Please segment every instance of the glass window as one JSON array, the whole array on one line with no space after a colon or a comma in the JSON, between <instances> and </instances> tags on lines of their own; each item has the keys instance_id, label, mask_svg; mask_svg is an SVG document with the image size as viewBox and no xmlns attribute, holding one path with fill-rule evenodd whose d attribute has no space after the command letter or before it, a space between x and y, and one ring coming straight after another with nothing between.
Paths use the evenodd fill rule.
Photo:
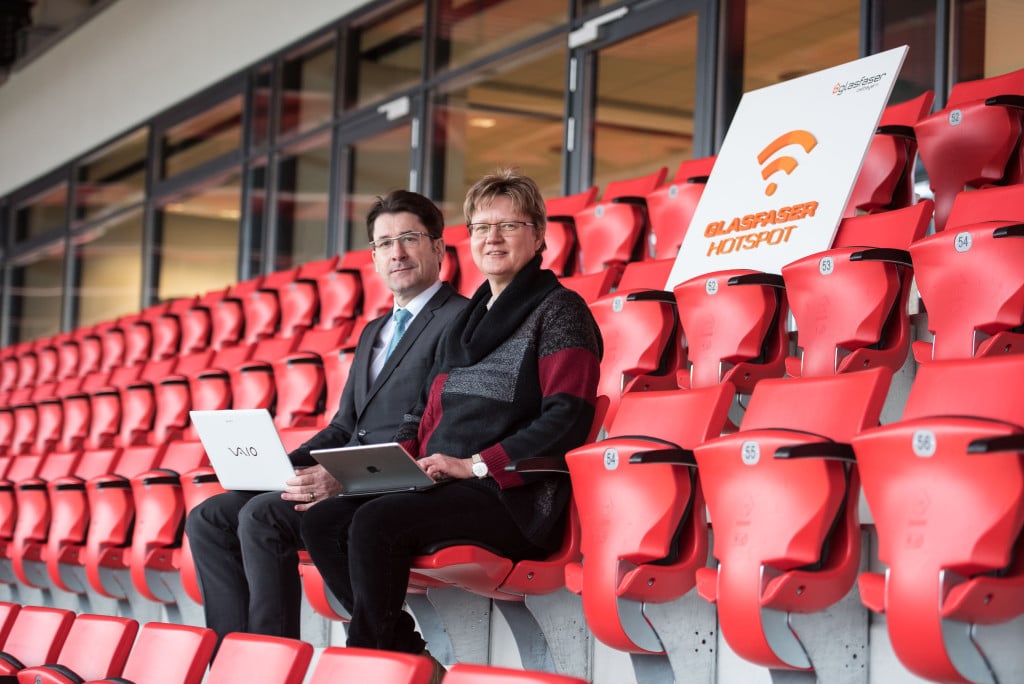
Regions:
<instances>
[{"instance_id":1,"label":"glass window","mask_svg":"<svg viewBox=\"0 0 1024 684\"><path fill-rule=\"evenodd\" d=\"M164 300L199 294L237 282L241 184L239 174L235 173L226 179L202 188L164 205L159 214L161 236L154 248L158 265L158 299Z\"/></svg>"},{"instance_id":2,"label":"glass window","mask_svg":"<svg viewBox=\"0 0 1024 684\"><path fill-rule=\"evenodd\" d=\"M911 99L928 90L934 89L935 74L936 6L935 0L905 0L899 3L876 3L875 8L878 17L880 32L879 52L908 44L909 49L890 97L890 103L894 104Z\"/></svg>"},{"instance_id":3,"label":"glass window","mask_svg":"<svg viewBox=\"0 0 1024 684\"><path fill-rule=\"evenodd\" d=\"M593 183L603 188L610 181L645 175L664 165L673 172L680 162L693 157L693 147L697 46L697 16L692 14L600 50L596 56L597 82L597 102L594 115L593 162Z\"/></svg>"},{"instance_id":4,"label":"glass window","mask_svg":"<svg viewBox=\"0 0 1024 684\"><path fill-rule=\"evenodd\" d=\"M143 226L142 211L136 211L127 216L89 229L73 237L74 255L77 264L78 282L74 295L77 299L78 326L86 326L138 311L141 299L142 277L142 265L141 250Z\"/></svg>"},{"instance_id":5,"label":"glass window","mask_svg":"<svg viewBox=\"0 0 1024 684\"><path fill-rule=\"evenodd\" d=\"M436 51L437 70L459 67L535 36L567 22L568 3L563 1L553 2L549 0L500 0L484 3L477 0L446 0L439 3Z\"/></svg>"},{"instance_id":6,"label":"glass window","mask_svg":"<svg viewBox=\"0 0 1024 684\"><path fill-rule=\"evenodd\" d=\"M167 129L162 138L163 161L162 178L168 178L199 166L204 163L239 149L242 141L242 111L243 99L241 95L236 95L205 111Z\"/></svg>"},{"instance_id":7,"label":"glass window","mask_svg":"<svg viewBox=\"0 0 1024 684\"><path fill-rule=\"evenodd\" d=\"M353 39L356 45L355 82L348 88L349 92L346 102L346 109L359 108L416 85L421 81L424 43L423 39L425 3L421 3L353 31Z\"/></svg>"},{"instance_id":8,"label":"glass window","mask_svg":"<svg viewBox=\"0 0 1024 684\"><path fill-rule=\"evenodd\" d=\"M565 123L564 112L565 55L563 41L541 48L532 49L530 59L517 59L505 65L491 66L473 83L439 96L434 114L434 129L442 137L434 141L436 165L443 180L443 210L446 217L461 217L463 199L468 188L482 176L503 165L516 166L522 172L535 178L545 196L561 195L561 162Z\"/></svg>"},{"instance_id":9,"label":"glass window","mask_svg":"<svg viewBox=\"0 0 1024 684\"><path fill-rule=\"evenodd\" d=\"M788 0L747 0L743 92L760 88L857 59L859 55L860 0L835 0L825 3L807 3L797 6Z\"/></svg>"},{"instance_id":10,"label":"glass window","mask_svg":"<svg viewBox=\"0 0 1024 684\"><path fill-rule=\"evenodd\" d=\"M16 242L22 242L65 226L68 197L68 183L60 183L19 204L16 209L14 221L15 233L14 238Z\"/></svg>"},{"instance_id":11,"label":"glass window","mask_svg":"<svg viewBox=\"0 0 1024 684\"><path fill-rule=\"evenodd\" d=\"M404 124L375 135L363 137L350 148L351 169L349 190L343 211L342 221L344 233L338 244L346 245L348 250L368 248L365 218L376 197L395 189L407 188L409 181L411 124Z\"/></svg>"},{"instance_id":12,"label":"glass window","mask_svg":"<svg viewBox=\"0 0 1024 684\"><path fill-rule=\"evenodd\" d=\"M61 328L61 311L65 264L63 240L20 260L11 270L12 280L10 315L11 342L26 341L57 334Z\"/></svg>"},{"instance_id":13,"label":"glass window","mask_svg":"<svg viewBox=\"0 0 1024 684\"><path fill-rule=\"evenodd\" d=\"M1024 61L1024 45L1019 39L1019 30L1024 20L1024 5L1017 0L959 0L953 3L953 40L952 53L956 58L954 77L954 82L967 81L1001 75L1020 69Z\"/></svg>"},{"instance_id":14,"label":"glass window","mask_svg":"<svg viewBox=\"0 0 1024 684\"><path fill-rule=\"evenodd\" d=\"M286 152L277 163L277 245L274 271L325 257L329 200L331 153L329 135L302 149Z\"/></svg>"},{"instance_id":15,"label":"glass window","mask_svg":"<svg viewBox=\"0 0 1024 684\"><path fill-rule=\"evenodd\" d=\"M335 41L331 41L297 57L285 61L282 70L282 88L281 111L278 131L283 136L308 130L331 120L335 75Z\"/></svg>"},{"instance_id":16,"label":"glass window","mask_svg":"<svg viewBox=\"0 0 1024 684\"><path fill-rule=\"evenodd\" d=\"M142 128L126 136L88 157L79 165L77 173L78 183L75 200L75 218L85 220L92 219L119 208L141 201L144 196L148 138L148 129Z\"/></svg>"}]
</instances>

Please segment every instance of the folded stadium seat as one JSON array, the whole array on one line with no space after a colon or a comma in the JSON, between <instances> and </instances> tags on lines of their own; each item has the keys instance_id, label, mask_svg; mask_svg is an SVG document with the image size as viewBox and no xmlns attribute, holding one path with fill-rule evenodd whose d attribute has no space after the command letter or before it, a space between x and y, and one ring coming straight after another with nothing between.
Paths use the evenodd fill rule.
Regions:
<instances>
[{"instance_id":1,"label":"folded stadium seat","mask_svg":"<svg viewBox=\"0 0 1024 684\"><path fill-rule=\"evenodd\" d=\"M115 677L121 674L139 628L138 621L129 618L92 614L81 614L75 618L57 657L53 662L25 668L17 672L17 681L21 684L79 684L86 680Z\"/></svg>"},{"instance_id":2,"label":"folded stadium seat","mask_svg":"<svg viewBox=\"0 0 1024 684\"><path fill-rule=\"evenodd\" d=\"M319 316L314 328L327 329L343 328L347 337L354 321L362 308L362 265L373 260L369 249L350 251L341 256L335 269L319 275L316 280L320 303Z\"/></svg>"},{"instance_id":3,"label":"folded stadium seat","mask_svg":"<svg viewBox=\"0 0 1024 684\"><path fill-rule=\"evenodd\" d=\"M612 291L621 272L616 269L606 269L601 271L586 274L582 273L570 276L564 276L558 279L564 286L577 292L588 304Z\"/></svg>"},{"instance_id":4,"label":"folded stadium seat","mask_svg":"<svg viewBox=\"0 0 1024 684\"><path fill-rule=\"evenodd\" d=\"M812 254L786 265L781 269L790 308L797 326L797 347L803 351L799 356L786 358L788 375L825 375L885 365L895 372L907 361L912 333L908 308L913 276L909 246L924 235L930 222L933 206L929 199L905 208L844 219L841 223L832 249Z\"/></svg>"},{"instance_id":5,"label":"folded stadium seat","mask_svg":"<svg viewBox=\"0 0 1024 684\"><path fill-rule=\"evenodd\" d=\"M466 224L455 224L457 225L446 226L443 233L446 246L446 252L453 252L458 272L457 291L470 299L483 282L487 279L476 265L471 253L471 241Z\"/></svg>"},{"instance_id":6,"label":"folded stadium seat","mask_svg":"<svg viewBox=\"0 0 1024 684\"><path fill-rule=\"evenodd\" d=\"M201 684L205 675L217 641L216 634L209 628L159 622L149 622L142 626L128 656L121 675L115 678L91 680L90 684L109 682L113 684Z\"/></svg>"},{"instance_id":7,"label":"folded stadium seat","mask_svg":"<svg viewBox=\"0 0 1024 684\"><path fill-rule=\"evenodd\" d=\"M455 663L444 678L445 684L586 684L586 680L570 676L530 670L523 670L465 663Z\"/></svg>"},{"instance_id":8,"label":"folded stadium seat","mask_svg":"<svg viewBox=\"0 0 1024 684\"><path fill-rule=\"evenodd\" d=\"M1012 355L985 359L932 361L921 364L911 387L901 420L854 436L853 446L866 498L877 531L879 560L887 567L885 573L863 573L858 580L863 603L871 609L883 613L894 652L905 667L919 677L942 682L996 682L1016 679L994 671L996 659L989 659L979 626L1001 624L1024 614L1024 474L1024 407L1018 399L1024 376L1024 356Z\"/></svg>"},{"instance_id":9,"label":"folded stadium seat","mask_svg":"<svg viewBox=\"0 0 1024 684\"><path fill-rule=\"evenodd\" d=\"M621 288L590 303L589 307L601 331L604 349L601 361L598 394L609 398L609 406L605 419L605 425L613 422L621 397L632 389L635 381L642 376L661 376L667 387L676 387L675 371L680 365L679 327L674 297L665 290L625 290Z\"/></svg>"},{"instance_id":10,"label":"folded stadium seat","mask_svg":"<svg viewBox=\"0 0 1024 684\"><path fill-rule=\"evenodd\" d=\"M943 109L923 118L914 125L921 160L928 174L935 201L935 226L937 231L943 231L956 196L966 188L979 188L991 185L1008 185L1024 182L1024 160L1021 153L1024 86L1024 68L999 76L954 84Z\"/></svg>"},{"instance_id":11,"label":"folded stadium seat","mask_svg":"<svg viewBox=\"0 0 1024 684\"><path fill-rule=\"evenodd\" d=\"M467 236L467 228L463 225L445 226L442 235L445 245L445 252L441 265L439 275L440 280L448 283L458 291L460 284L460 266L458 254L454 244Z\"/></svg>"},{"instance_id":12,"label":"folded stadium seat","mask_svg":"<svg viewBox=\"0 0 1024 684\"><path fill-rule=\"evenodd\" d=\"M393 294L375 272L373 261L362 264L360 269L363 294L362 307L360 314L356 317L349 335L349 340L355 343L368 322L380 316L391 312L393 305Z\"/></svg>"},{"instance_id":13,"label":"folded stadium seat","mask_svg":"<svg viewBox=\"0 0 1024 684\"><path fill-rule=\"evenodd\" d=\"M227 295L228 288L209 291L197 299L193 305L177 315L180 328L179 355L188 355L209 349L217 349L237 342L237 336L231 337L234 333L228 326L220 326L216 331L220 336L214 336L213 312Z\"/></svg>"},{"instance_id":14,"label":"folded stadium seat","mask_svg":"<svg viewBox=\"0 0 1024 684\"><path fill-rule=\"evenodd\" d=\"M761 378L782 376L785 371L785 359L788 353L788 335L786 329L788 309L782 276L743 269L737 269L710 273L692 278L676 286L673 291L677 303L682 331L686 340L689 369L679 370L678 384L682 387L703 387L726 381L732 382L740 394L749 394Z\"/></svg>"},{"instance_id":15,"label":"folded stadium seat","mask_svg":"<svg viewBox=\"0 0 1024 684\"><path fill-rule=\"evenodd\" d=\"M547 223L545 239L546 249L542 256L542 266L550 269L560 276L573 275L576 269L577 245L575 222L574 215L597 202L598 186L592 186L585 191L570 195L545 199L545 204Z\"/></svg>"},{"instance_id":16,"label":"folded stadium seat","mask_svg":"<svg viewBox=\"0 0 1024 684\"><path fill-rule=\"evenodd\" d=\"M35 351L36 359L36 376L32 398L34 402L54 396L57 380L59 338L55 337L37 340Z\"/></svg>"},{"instance_id":17,"label":"folded stadium seat","mask_svg":"<svg viewBox=\"0 0 1024 684\"><path fill-rule=\"evenodd\" d=\"M152 444L164 444L168 439L181 437L189 427L189 411L194 407L191 389L191 379L197 376L203 371L211 367L214 361L215 351L209 348L205 350L179 356L173 374L160 380L154 387L154 401L156 409L153 429L151 433ZM219 383L219 387L224 388L225 383Z\"/></svg>"},{"instance_id":18,"label":"folded stadium seat","mask_svg":"<svg viewBox=\"0 0 1024 684\"><path fill-rule=\"evenodd\" d=\"M917 286L928 313L928 329L935 335L931 343L917 341L912 345L918 362L930 359L970 358L1024 351L1021 327L1024 323L1024 236L1021 226L1024 221L1024 184L961 193L954 202L946 230L916 241L910 247Z\"/></svg>"},{"instance_id":19,"label":"folded stadium seat","mask_svg":"<svg viewBox=\"0 0 1024 684\"><path fill-rule=\"evenodd\" d=\"M238 682L274 682L278 684L302 684L314 652L312 644L295 639L235 632L224 636L205 680L206 684L226 684Z\"/></svg>"},{"instance_id":20,"label":"folded stadium seat","mask_svg":"<svg viewBox=\"0 0 1024 684\"><path fill-rule=\"evenodd\" d=\"M667 174L667 168L662 167L652 173L642 176L609 183L604 191L600 202L574 213L574 218L578 251L578 273L591 274L604 269L616 270L616 281L625 264L639 257L642 252L640 240L647 232L647 219L646 196L662 184Z\"/></svg>"},{"instance_id":21,"label":"folded stadium seat","mask_svg":"<svg viewBox=\"0 0 1024 684\"><path fill-rule=\"evenodd\" d=\"M883 112L877 130L866 153L843 217L851 217L861 213L873 213L910 206L915 200L914 182L917 157L917 144L913 127L919 120L930 113L934 97L934 91L928 90L917 97L901 103L888 106Z\"/></svg>"},{"instance_id":22,"label":"folded stadium seat","mask_svg":"<svg viewBox=\"0 0 1024 684\"><path fill-rule=\"evenodd\" d=\"M888 368L880 367L856 373L810 378L765 379L756 384L738 432L706 441L694 450L711 520L718 567L697 570L698 594L717 605L720 630L730 647L744 659L770 669L808 670L821 665L807 649L807 638L797 633L790 614L820 612L844 598L854 585L860 562L861 535L858 517L859 481L857 470L834 456L850 453L848 442L863 429L876 425L893 375Z\"/></svg>"},{"instance_id":23,"label":"folded stadium seat","mask_svg":"<svg viewBox=\"0 0 1024 684\"><path fill-rule=\"evenodd\" d=\"M277 389L274 416L275 422L279 427L290 426L310 426L323 424L325 411L332 415L337 408L326 403L326 390L325 359L332 355L337 357L347 337L347 332L340 328L330 329L309 329L303 335L294 352L273 362L273 372ZM332 373L337 374L341 369L332 369ZM344 374L347 379L347 370Z\"/></svg>"},{"instance_id":24,"label":"folded stadium seat","mask_svg":"<svg viewBox=\"0 0 1024 684\"><path fill-rule=\"evenodd\" d=\"M250 331L247 327L245 304L261 287L264 277L258 276L238 283L229 287L226 295L210 308L211 324L211 346L218 350L245 342L251 344L251 339L260 337L262 329Z\"/></svg>"},{"instance_id":25,"label":"folded stadium seat","mask_svg":"<svg viewBox=\"0 0 1024 684\"><path fill-rule=\"evenodd\" d=\"M21 481L35 477L38 473L43 461L42 456L37 454L20 454L12 456L8 464L4 476L0 483L0 583L13 583L17 580L10 565L8 552L10 544L14 537L17 523L16 484Z\"/></svg>"},{"instance_id":26,"label":"folded stadium seat","mask_svg":"<svg viewBox=\"0 0 1024 684\"><path fill-rule=\"evenodd\" d=\"M432 662L424 656L392 651L351 647L329 647L322 651L306 684L334 684L338 682L376 682L392 684L429 684L432 673Z\"/></svg>"},{"instance_id":27,"label":"folded stadium seat","mask_svg":"<svg viewBox=\"0 0 1024 684\"><path fill-rule=\"evenodd\" d=\"M617 290L661 290L665 291L668 280L675 263L675 258L665 258L631 262L626 265L618 284Z\"/></svg>"},{"instance_id":28,"label":"folded stadium seat","mask_svg":"<svg viewBox=\"0 0 1024 684\"><path fill-rule=\"evenodd\" d=\"M646 201L649 218L649 230L643 237L644 250L642 259L674 259L678 252L716 160L716 156L681 161L672 181L647 193Z\"/></svg>"},{"instance_id":29,"label":"folded stadium seat","mask_svg":"<svg viewBox=\"0 0 1024 684\"><path fill-rule=\"evenodd\" d=\"M14 678L20 669L55 662L75 619L75 613L70 610L48 607L25 605L19 610L12 626L0 649L0 676Z\"/></svg>"},{"instance_id":30,"label":"folded stadium seat","mask_svg":"<svg viewBox=\"0 0 1024 684\"><path fill-rule=\"evenodd\" d=\"M232 408L262 408L273 409L276 404L278 385L275 369L276 362L291 355L303 338L299 334L289 337L276 336L262 339L253 346L249 359L235 367L226 369L230 382L231 402Z\"/></svg>"},{"instance_id":31,"label":"folded stadium seat","mask_svg":"<svg viewBox=\"0 0 1024 684\"><path fill-rule=\"evenodd\" d=\"M299 268L276 271L261 278L258 288L242 297L242 309L244 317L244 330L243 343L254 344L263 339L277 335L281 324L282 312L280 292L297 279ZM294 330L290 330L288 334L294 334Z\"/></svg>"},{"instance_id":32,"label":"folded stadium seat","mask_svg":"<svg viewBox=\"0 0 1024 684\"><path fill-rule=\"evenodd\" d=\"M35 341L29 341L18 344L17 361L18 368L17 373L17 382L14 389L25 389L30 390L35 387L38 367L38 359Z\"/></svg>"},{"instance_id":33,"label":"folded stadium seat","mask_svg":"<svg viewBox=\"0 0 1024 684\"><path fill-rule=\"evenodd\" d=\"M632 653L660 654L665 650L661 639L645 614L645 604L673 601L694 588L696 569L707 564L709 542L704 500L696 468L679 464L700 442L719 435L724 428L735 389L725 383L702 389L638 392L623 395L619 412L611 419L606 439L572 450L565 456L581 521L583 559L566 567L566 585L572 592L582 594L584 615L592 634L609 647Z\"/></svg>"},{"instance_id":34,"label":"folded stadium seat","mask_svg":"<svg viewBox=\"0 0 1024 684\"><path fill-rule=\"evenodd\" d=\"M279 333L281 337L290 337L301 334L315 325L319 317L320 303L318 280L320 276L334 271L338 267L339 257L336 255L329 258L306 262L299 268L295 279L288 283L278 290L281 310Z\"/></svg>"},{"instance_id":35,"label":"folded stadium seat","mask_svg":"<svg viewBox=\"0 0 1024 684\"><path fill-rule=\"evenodd\" d=\"M151 334L151 340L152 358L161 359L191 353L196 349L183 349L182 317L199 303L198 297L180 297L169 302L165 311L157 318L148 322Z\"/></svg>"},{"instance_id":36,"label":"folded stadium seat","mask_svg":"<svg viewBox=\"0 0 1024 684\"><path fill-rule=\"evenodd\" d=\"M0 350L0 384L0 393L7 395L14 389L17 384L18 372L19 367L17 355L18 345L9 345Z\"/></svg>"},{"instance_id":37,"label":"folded stadium seat","mask_svg":"<svg viewBox=\"0 0 1024 684\"><path fill-rule=\"evenodd\" d=\"M11 445L13 441L15 429L15 421L13 409L5 405L0 407L0 456L5 456L9 453Z\"/></svg>"},{"instance_id":38,"label":"folded stadium seat","mask_svg":"<svg viewBox=\"0 0 1024 684\"><path fill-rule=\"evenodd\" d=\"M354 347L344 347L333 351L323 357L323 366L326 388L324 404L325 408L320 423L321 427L325 426L335 415L340 405L341 398L354 358Z\"/></svg>"}]
</instances>

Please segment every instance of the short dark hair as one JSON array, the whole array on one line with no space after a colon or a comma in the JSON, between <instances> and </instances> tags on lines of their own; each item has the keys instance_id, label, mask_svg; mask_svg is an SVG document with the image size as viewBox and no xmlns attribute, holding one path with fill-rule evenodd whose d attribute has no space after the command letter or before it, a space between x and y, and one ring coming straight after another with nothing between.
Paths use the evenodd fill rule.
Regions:
<instances>
[{"instance_id":1,"label":"short dark hair","mask_svg":"<svg viewBox=\"0 0 1024 684\"><path fill-rule=\"evenodd\" d=\"M416 216L432 238L438 239L443 237L444 220L440 209L429 199L421 194L405 190L394 190L383 196L377 196L367 216L367 235L370 242L374 240L374 225L377 218L382 214L390 214L406 212Z\"/></svg>"}]
</instances>

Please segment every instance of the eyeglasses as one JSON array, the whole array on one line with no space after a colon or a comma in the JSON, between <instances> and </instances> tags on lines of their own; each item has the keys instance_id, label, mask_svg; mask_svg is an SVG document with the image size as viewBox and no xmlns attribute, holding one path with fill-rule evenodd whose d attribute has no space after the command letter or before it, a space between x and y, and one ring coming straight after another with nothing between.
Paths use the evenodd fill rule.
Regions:
<instances>
[{"instance_id":1,"label":"eyeglasses","mask_svg":"<svg viewBox=\"0 0 1024 684\"><path fill-rule=\"evenodd\" d=\"M418 246L423 238L434 240L435 238L425 233L417 231L410 231L398 235L392 238L384 238L370 242L369 244L372 249L386 251L390 250L396 243L400 243L403 248L414 248Z\"/></svg>"},{"instance_id":2,"label":"eyeglasses","mask_svg":"<svg viewBox=\"0 0 1024 684\"><path fill-rule=\"evenodd\" d=\"M510 235L515 233L521 228L525 226L533 227L536 223L520 221L503 221L495 223L473 223L467 224L471 237L483 237L488 236L492 227L497 228L500 233L504 235Z\"/></svg>"}]
</instances>

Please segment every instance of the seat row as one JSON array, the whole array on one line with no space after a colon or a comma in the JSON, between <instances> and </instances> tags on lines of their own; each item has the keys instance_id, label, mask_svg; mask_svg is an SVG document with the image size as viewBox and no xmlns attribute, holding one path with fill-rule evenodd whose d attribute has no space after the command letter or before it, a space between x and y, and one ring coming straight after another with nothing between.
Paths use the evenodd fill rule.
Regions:
<instances>
[{"instance_id":1,"label":"seat row","mask_svg":"<svg viewBox=\"0 0 1024 684\"><path fill-rule=\"evenodd\" d=\"M227 635L214 655L216 635L207 628L160 622L139 623L131 618L74 612L57 608L0 602L0 676L28 684L81 684L85 682L120 682L124 684L189 684L257 681L269 684L322 684L339 681L376 681L382 684L427 684L432 674L432 662L423 656L360 649L328 648L320 653L313 668L314 646L299 640L238 633ZM575 684L583 680L544 673L486 667L478 665L458 665L443 680L450 683L491 682L495 684Z\"/></svg>"}]
</instances>

